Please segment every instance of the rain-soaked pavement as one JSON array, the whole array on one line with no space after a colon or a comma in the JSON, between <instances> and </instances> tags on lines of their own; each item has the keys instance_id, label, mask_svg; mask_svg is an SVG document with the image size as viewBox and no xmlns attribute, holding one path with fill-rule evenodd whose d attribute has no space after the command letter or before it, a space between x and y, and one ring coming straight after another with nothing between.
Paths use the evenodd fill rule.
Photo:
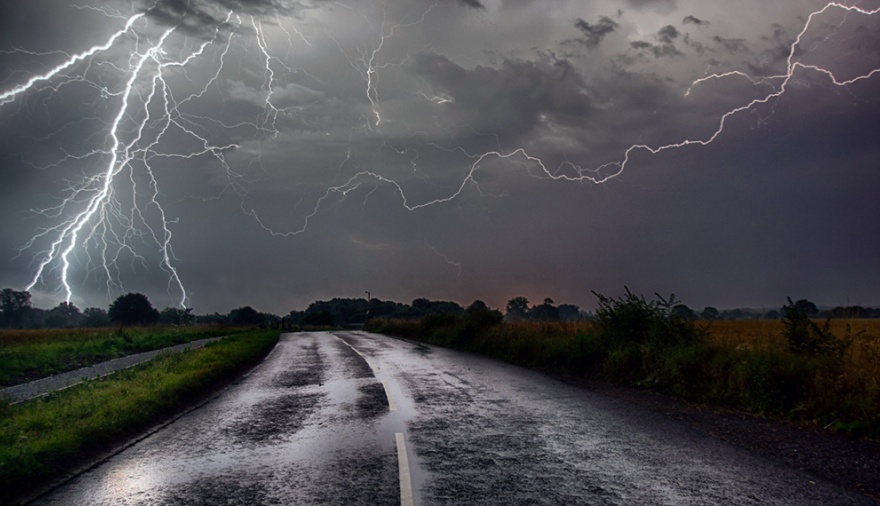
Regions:
<instances>
[{"instance_id":1,"label":"rain-soaked pavement","mask_svg":"<svg viewBox=\"0 0 880 506\"><path fill-rule=\"evenodd\" d=\"M360 332L287 334L262 365L221 395L37 501L42 504L125 505L155 504L210 505L380 505L407 504L410 484L415 505L442 505L817 504L874 504L860 496L705 437L664 416L618 401L577 389L535 373L476 356Z\"/></svg>"}]
</instances>

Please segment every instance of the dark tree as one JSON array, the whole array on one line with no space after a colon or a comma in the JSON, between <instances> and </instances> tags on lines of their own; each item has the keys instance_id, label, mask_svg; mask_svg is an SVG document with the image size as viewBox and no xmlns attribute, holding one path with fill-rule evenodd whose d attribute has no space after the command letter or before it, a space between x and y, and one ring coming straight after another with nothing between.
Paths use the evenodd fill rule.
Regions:
<instances>
[{"instance_id":1,"label":"dark tree","mask_svg":"<svg viewBox=\"0 0 880 506\"><path fill-rule=\"evenodd\" d=\"M200 324L217 325L222 325L228 323L228 319L227 315L224 315L217 312L195 316L194 315L194 320L197 319Z\"/></svg>"},{"instance_id":2,"label":"dark tree","mask_svg":"<svg viewBox=\"0 0 880 506\"><path fill-rule=\"evenodd\" d=\"M519 296L511 299L507 302L506 309L506 314L508 319L514 321L524 320L528 318L529 310L529 300L525 297Z\"/></svg>"},{"instance_id":3,"label":"dark tree","mask_svg":"<svg viewBox=\"0 0 880 506\"><path fill-rule=\"evenodd\" d=\"M802 299L795 302L793 306L793 309L803 315L810 316L814 316L818 315L819 311L817 307L814 303L806 299Z\"/></svg>"},{"instance_id":4,"label":"dark tree","mask_svg":"<svg viewBox=\"0 0 880 506\"><path fill-rule=\"evenodd\" d=\"M106 310L99 308L92 307L84 309L83 316L80 326L88 328L96 328L109 326L111 323Z\"/></svg>"},{"instance_id":5,"label":"dark tree","mask_svg":"<svg viewBox=\"0 0 880 506\"><path fill-rule=\"evenodd\" d=\"M319 311L306 314L306 315L302 323L306 325L321 327L330 327L334 326L334 320L332 314L328 311Z\"/></svg>"},{"instance_id":6,"label":"dark tree","mask_svg":"<svg viewBox=\"0 0 880 506\"><path fill-rule=\"evenodd\" d=\"M671 308L672 314L679 318L686 320L696 320L697 316L695 312L685 304L678 304Z\"/></svg>"},{"instance_id":7,"label":"dark tree","mask_svg":"<svg viewBox=\"0 0 880 506\"><path fill-rule=\"evenodd\" d=\"M701 313L700 318L704 320L716 320L720 319L720 313L718 309L714 307L705 307Z\"/></svg>"},{"instance_id":8,"label":"dark tree","mask_svg":"<svg viewBox=\"0 0 880 506\"><path fill-rule=\"evenodd\" d=\"M108 315L112 323L122 325L153 325L159 321L159 312L152 305L145 295L138 293L129 293L116 299L110 306L108 310Z\"/></svg>"},{"instance_id":9,"label":"dark tree","mask_svg":"<svg viewBox=\"0 0 880 506\"><path fill-rule=\"evenodd\" d=\"M856 318L866 318L869 314L869 310L861 306L848 306L844 307L838 306L829 312L828 316L845 319Z\"/></svg>"},{"instance_id":10,"label":"dark tree","mask_svg":"<svg viewBox=\"0 0 880 506\"><path fill-rule=\"evenodd\" d=\"M422 313L427 312L430 308L432 303L429 299L425 298L417 298L412 301L411 306L414 309Z\"/></svg>"},{"instance_id":11,"label":"dark tree","mask_svg":"<svg viewBox=\"0 0 880 506\"><path fill-rule=\"evenodd\" d=\"M553 305L554 301L551 298L547 297L541 305L538 305L532 308L530 313L534 320L547 322L559 320L559 310Z\"/></svg>"},{"instance_id":12,"label":"dark tree","mask_svg":"<svg viewBox=\"0 0 880 506\"><path fill-rule=\"evenodd\" d=\"M80 311L74 304L67 302L62 302L57 306L48 311L45 325L50 328L65 328L78 326L82 319L82 315Z\"/></svg>"},{"instance_id":13,"label":"dark tree","mask_svg":"<svg viewBox=\"0 0 880 506\"><path fill-rule=\"evenodd\" d=\"M503 319L503 315L499 311L490 309L482 300L475 300L465 311L463 319L465 327L465 333L473 337L480 329L501 323Z\"/></svg>"},{"instance_id":14,"label":"dark tree","mask_svg":"<svg viewBox=\"0 0 880 506\"><path fill-rule=\"evenodd\" d=\"M160 316L159 323L166 325L189 325L193 324L195 318L192 314L192 308L187 308L185 309L177 307L173 308L167 307L160 312Z\"/></svg>"},{"instance_id":15,"label":"dark tree","mask_svg":"<svg viewBox=\"0 0 880 506\"><path fill-rule=\"evenodd\" d=\"M229 315L229 320L232 324L244 326L259 325L263 323L263 318L261 314L253 308L249 306L244 306L231 311Z\"/></svg>"},{"instance_id":16,"label":"dark tree","mask_svg":"<svg viewBox=\"0 0 880 506\"><path fill-rule=\"evenodd\" d=\"M7 328L19 328L23 326L26 314L32 309L31 302L31 294L27 291L16 291L10 288L5 288L0 293L0 325Z\"/></svg>"},{"instance_id":17,"label":"dark tree","mask_svg":"<svg viewBox=\"0 0 880 506\"><path fill-rule=\"evenodd\" d=\"M466 310L467 312L484 311L490 310L484 301L478 299L473 302Z\"/></svg>"},{"instance_id":18,"label":"dark tree","mask_svg":"<svg viewBox=\"0 0 880 506\"><path fill-rule=\"evenodd\" d=\"M726 320L738 320L746 318L746 313L742 309L738 309L724 310L721 314L721 319Z\"/></svg>"},{"instance_id":19,"label":"dark tree","mask_svg":"<svg viewBox=\"0 0 880 506\"><path fill-rule=\"evenodd\" d=\"M582 318L581 311L579 307L575 305L569 304L562 304L558 306L559 320L566 322L571 322L580 321Z\"/></svg>"}]
</instances>

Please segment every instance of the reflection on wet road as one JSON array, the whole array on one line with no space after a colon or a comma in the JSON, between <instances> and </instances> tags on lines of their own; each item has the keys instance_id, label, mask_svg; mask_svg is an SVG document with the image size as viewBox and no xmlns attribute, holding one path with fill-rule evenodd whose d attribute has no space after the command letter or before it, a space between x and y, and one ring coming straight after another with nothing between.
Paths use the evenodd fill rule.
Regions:
<instances>
[{"instance_id":1,"label":"reflection on wet road","mask_svg":"<svg viewBox=\"0 0 880 506\"><path fill-rule=\"evenodd\" d=\"M39 504L141 505L160 504L397 505L410 501L421 505L732 504L871 504L866 500L794 471L771 464L719 442L704 437L660 415L561 384L543 376L483 358L361 332L287 334L263 364L217 398L39 500Z\"/></svg>"}]
</instances>

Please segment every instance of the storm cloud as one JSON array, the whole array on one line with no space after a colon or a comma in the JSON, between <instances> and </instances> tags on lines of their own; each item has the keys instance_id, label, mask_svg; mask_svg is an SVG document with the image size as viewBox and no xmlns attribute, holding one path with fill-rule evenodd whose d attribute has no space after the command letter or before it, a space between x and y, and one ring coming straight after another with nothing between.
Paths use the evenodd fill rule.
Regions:
<instances>
[{"instance_id":1,"label":"storm cloud","mask_svg":"<svg viewBox=\"0 0 880 506\"><path fill-rule=\"evenodd\" d=\"M590 48L596 48L606 36L614 32L620 25L608 17L602 16L594 25L582 19L578 19L575 23L575 27L582 32L583 37L575 40Z\"/></svg>"},{"instance_id":2,"label":"storm cloud","mask_svg":"<svg viewBox=\"0 0 880 506\"><path fill-rule=\"evenodd\" d=\"M810 66L826 68L844 81L880 68L878 16L828 9L804 35L794 58L803 64L786 81L787 59L806 18L822 3L795 1L714 4L692 0L562 1L490 0L402 1L162 0L158 2L33 0L0 5L0 94L117 34L133 15L144 14L111 45L35 84L0 106L0 223L0 287L30 288L37 304L48 308L66 297L60 259L47 260L54 239L101 189L102 176L115 175L100 213L60 244L72 244L66 279L77 307L102 306L125 291L141 291L161 307L184 303L200 314L246 305L282 314L320 298L373 296L407 302L419 296L468 304L478 298L497 308L516 295L594 307L591 290L614 295L627 286L637 293L673 292L692 307L778 307L788 295L830 305L880 305L880 269L876 260L880 231L869 223L880 211L876 170L880 80L876 75L842 87Z\"/></svg>"}]
</instances>

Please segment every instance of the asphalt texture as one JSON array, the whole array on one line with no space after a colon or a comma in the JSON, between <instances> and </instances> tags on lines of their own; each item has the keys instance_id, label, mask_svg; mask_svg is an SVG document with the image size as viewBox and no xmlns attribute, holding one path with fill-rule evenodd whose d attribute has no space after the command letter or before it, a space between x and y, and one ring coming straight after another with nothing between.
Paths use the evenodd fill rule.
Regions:
<instances>
[{"instance_id":1,"label":"asphalt texture","mask_svg":"<svg viewBox=\"0 0 880 506\"><path fill-rule=\"evenodd\" d=\"M286 334L262 365L216 398L39 499L35 504L139 505L143 504L314 505L401 505L401 488L395 434L404 434L415 505L655 505L706 504L854 505L873 504L869 499L702 434L672 419L626 402L595 394L529 371L477 356L360 332Z\"/></svg>"}]
</instances>

